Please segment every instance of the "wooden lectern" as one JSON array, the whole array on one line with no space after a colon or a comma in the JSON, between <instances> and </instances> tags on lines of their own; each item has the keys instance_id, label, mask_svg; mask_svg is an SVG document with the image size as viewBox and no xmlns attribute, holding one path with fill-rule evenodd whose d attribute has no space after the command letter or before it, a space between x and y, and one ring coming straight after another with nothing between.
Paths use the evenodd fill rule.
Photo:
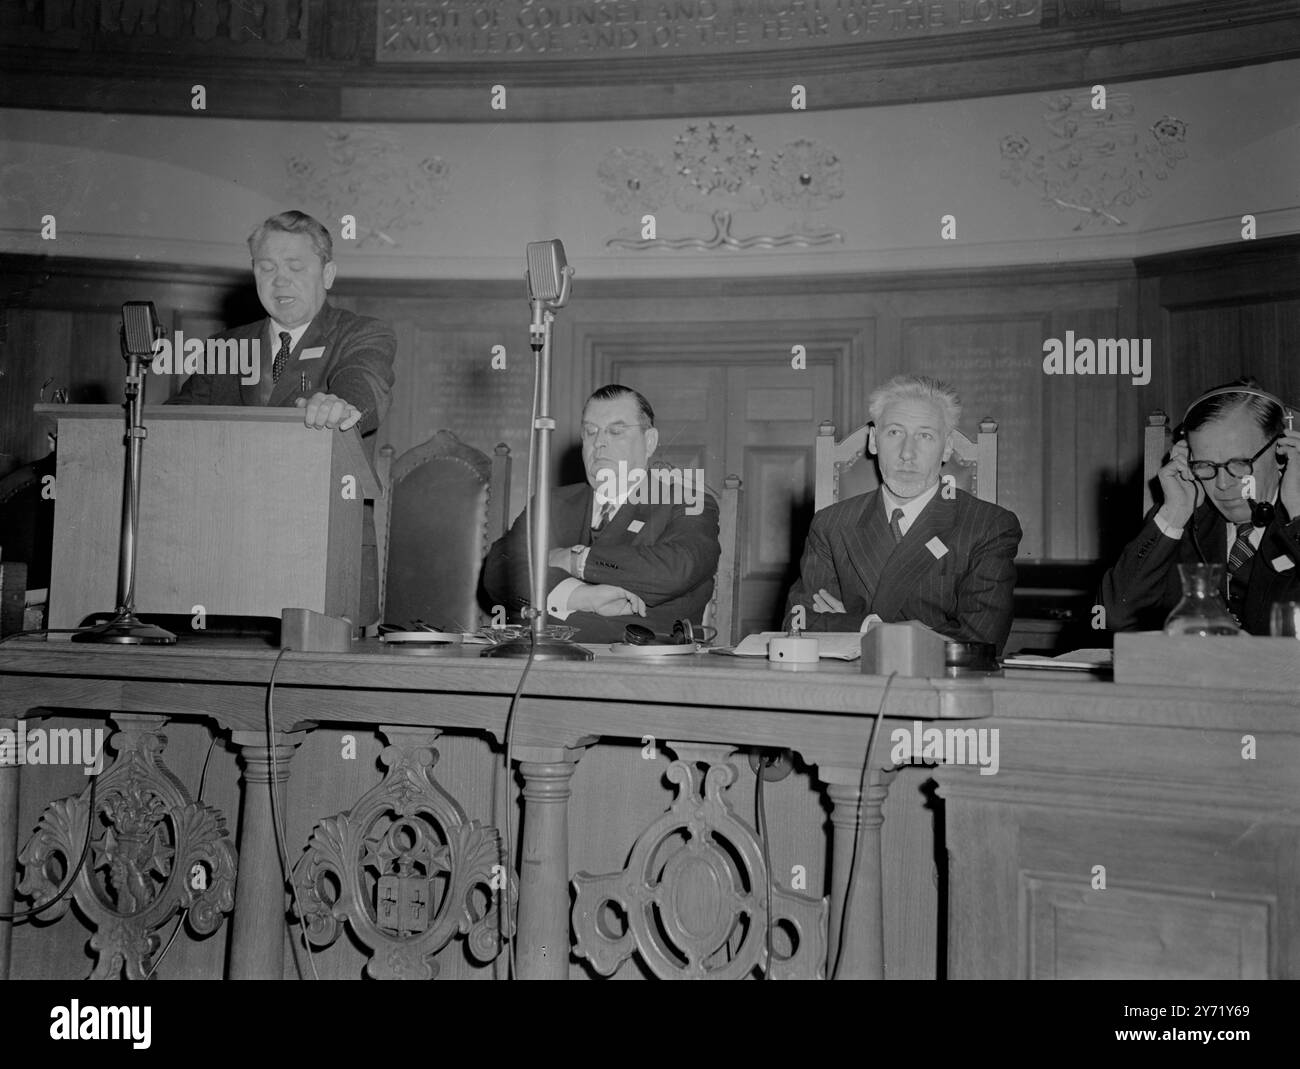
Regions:
<instances>
[{"instance_id":1,"label":"wooden lectern","mask_svg":"<svg viewBox=\"0 0 1300 1069\"><path fill-rule=\"evenodd\" d=\"M345 433L308 429L299 409L200 406L147 406L143 412L147 433L142 456L135 605L138 614L231 615L279 618L284 608L303 608L359 622L363 501L379 497L378 482L355 429ZM53 629L79 627L88 615L110 613L116 608L125 421L121 405L39 405L37 411L58 420L56 496L48 626Z\"/></svg>"}]
</instances>

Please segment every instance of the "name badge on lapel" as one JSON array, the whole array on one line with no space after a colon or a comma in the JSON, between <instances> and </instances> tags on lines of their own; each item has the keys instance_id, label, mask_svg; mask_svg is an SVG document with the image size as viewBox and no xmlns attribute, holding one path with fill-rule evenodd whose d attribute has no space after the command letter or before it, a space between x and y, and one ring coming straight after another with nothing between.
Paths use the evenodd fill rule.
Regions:
<instances>
[{"instance_id":1,"label":"name badge on lapel","mask_svg":"<svg viewBox=\"0 0 1300 1069\"><path fill-rule=\"evenodd\" d=\"M640 520L633 520L628 525L627 529L629 533L636 534L644 527L644 522Z\"/></svg>"},{"instance_id":2,"label":"name badge on lapel","mask_svg":"<svg viewBox=\"0 0 1300 1069\"><path fill-rule=\"evenodd\" d=\"M931 538L926 544L926 548L929 550L936 560L940 559L949 552L948 548L937 536Z\"/></svg>"},{"instance_id":3,"label":"name badge on lapel","mask_svg":"<svg viewBox=\"0 0 1300 1069\"><path fill-rule=\"evenodd\" d=\"M1273 559L1270 563L1274 571L1281 573L1295 568L1295 563L1291 558L1284 554Z\"/></svg>"},{"instance_id":4,"label":"name badge on lapel","mask_svg":"<svg viewBox=\"0 0 1300 1069\"><path fill-rule=\"evenodd\" d=\"M324 346L308 348L301 350L298 359L303 361L321 358L324 354L325 350Z\"/></svg>"}]
</instances>

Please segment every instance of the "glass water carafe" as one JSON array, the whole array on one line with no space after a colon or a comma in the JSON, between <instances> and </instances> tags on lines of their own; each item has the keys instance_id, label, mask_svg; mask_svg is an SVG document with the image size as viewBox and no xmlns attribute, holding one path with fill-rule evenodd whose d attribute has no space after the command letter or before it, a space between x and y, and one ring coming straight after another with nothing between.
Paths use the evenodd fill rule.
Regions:
<instances>
[{"instance_id":1,"label":"glass water carafe","mask_svg":"<svg viewBox=\"0 0 1300 1069\"><path fill-rule=\"evenodd\" d=\"M1225 566L1221 564L1178 564L1183 596L1164 623L1164 634L1171 635L1225 636L1241 634L1240 626L1230 613L1221 593L1221 586Z\"/></svg>"}]
</instances>

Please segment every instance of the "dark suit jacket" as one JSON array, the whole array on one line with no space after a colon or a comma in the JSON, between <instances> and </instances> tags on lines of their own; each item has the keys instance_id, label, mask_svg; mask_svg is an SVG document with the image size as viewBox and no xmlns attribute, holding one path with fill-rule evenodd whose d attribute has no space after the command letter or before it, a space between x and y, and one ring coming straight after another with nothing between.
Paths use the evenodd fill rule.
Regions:
<instances>
[{"instance_id":1,"label":"dark suit jacket","mask_svg":"<svg viewBox=\"0 0 1300 1069\"><path fill-rule=\"evenodd\" d=\"M1226 564L1227 550L1226 522L1212 503L1205 502L1194 514L1179 541L1165 536L1155 524L1153 508L1137 537L1126 546L1114 566L1103 576L1102 597L1108 628L1118 630L1160 629L1182 595L1177 564L1199 562L1191 536L1193 525L1207 561ZM1250 634L1269 635L1271 603L1281 598L1300 598L1300 517L1293 519L1279 502L1272 522L1266 527L1257 552L1245 564L1237 577L1246 581L1246 591L1240 622ZM1279 558L1291 568L1277 571L1272 562Z\"/></svg>"},{"instance_id":2,"label":"dark suit jacket","mask_svg":"<svg viewBox=\"0 0 1300 1069\"><path fill-rule=\"evenodd\" d=\"M292 406L298 398L318 392L333 393L363 412L357 430L363 435L375 430L388 411L391 390L394 380L393 363L397 341L392 328L378 320L332 306L327 300L292 350L288 366L272 390L268 407ZM168 403L214 405L259 405L261 385L243 385L238 375L197 375L192 375ZM269 334L269 321L265 318L215 336L221 339L260 339L264 356ZM303 361L303 351L323 346L323 355ZM301 388L304 373L309 383L305 393Z\"/></svg>"},{"instance_id":3,"label":"dark suit jacket","mask_svg":"<svg viewBox=\"0 0 1300 1069\"><path fill-rule=\"evenodd\" d=\"M900 543L895 544L878 490L827 507L814 516L801 560L800 577L787 598L785 624L788 628L794 605L805 606L805 626L808 631L855 631L872 612L888 623L915 620L952 639L994 643L1000 654L1013 623L1014 558L1023 532L1014 513L958 490L954 499L945 499L940 491L919 514ZM844 603L845 613L818 613L813 610L813 596L822 587ZM937 559L926 544L936 537L949 551Z\"/></svg>"},{"instance_id":4,"label":"dark suit jacket","mask_svg":"<svg viewBox=\"0 0 1300 1069\"><path fill-rule=\"evenodd\" d=\"M579 627L577 638L591 642L621 642L626 624L638 623L667 634L677 619L685 618L699 624L711 596L720 550L718 539L719 515L717 503L705 493L701 513L689 516L685 504L624 504L594 540L590 529L594 490L584 482L552 490L550 521L550 548L591 545L584 571L584 582L620 586L644 598L648 615L607 617L585 612L572 613L563 623ZM504 605L513 616L532 602L528 578L526 509L507 533L492 546L485 561L482 586L492 603ZM547 574L547 593L569 575L552 567ZM636 532L628 530L635 522L642 525Z\"/></svg>"}]
</instances>

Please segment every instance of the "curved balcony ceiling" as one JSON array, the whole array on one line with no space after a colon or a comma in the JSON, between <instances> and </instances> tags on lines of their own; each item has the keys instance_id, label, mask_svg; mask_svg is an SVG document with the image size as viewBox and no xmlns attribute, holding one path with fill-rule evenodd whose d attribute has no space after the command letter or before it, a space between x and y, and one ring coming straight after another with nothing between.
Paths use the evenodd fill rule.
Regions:
<instances>
[{"instance_id":1,"label":"curved balcony ceiling","mask_svg":"<svg viewBox=\"0 0 1300 1069\"><path fill-rule=\"evenodd\" d=\"M83 3L6 4L0 15L0 106L191 115L191 88L202 84L209 116L314 120L500 122L705 116L786 111L801 104L814 110L985 96L1161 77L1300 56L1300 26L1294 0L829 0L273 0L257 5L126 4L87 0Z\"/></svg>"}]
</instances>

